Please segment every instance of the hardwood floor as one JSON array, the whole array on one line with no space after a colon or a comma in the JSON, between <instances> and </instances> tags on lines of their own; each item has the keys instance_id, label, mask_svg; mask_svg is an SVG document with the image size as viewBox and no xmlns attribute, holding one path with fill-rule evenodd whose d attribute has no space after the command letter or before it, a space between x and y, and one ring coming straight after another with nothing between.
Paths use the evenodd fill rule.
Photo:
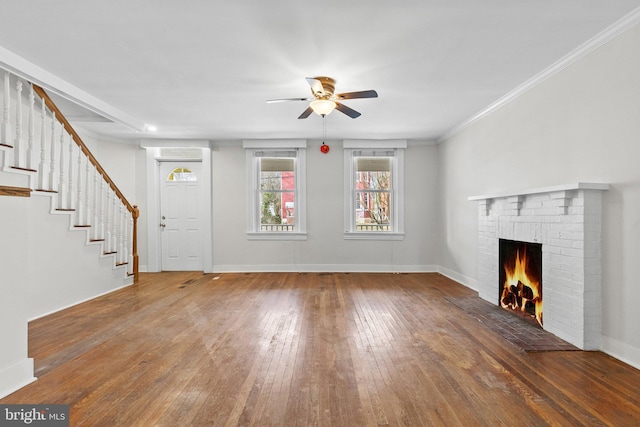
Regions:
<instances>
[{"instance_id":1,"label":"hardwood floor","mask_svg":"<svg viewBox=\"0 0 640 427\"><path fill-rule=\"evenodd\" d=\"M523 353L448 301L453 297L470 297L474 292L437 274L358 274L276 273L207 275L181 272L142 275L139 284L32 322L29 329L30 356L35 358L37 381L3 399L0 403L58 403L71 404L71 426L188 426L197 425L374 426L381 425L441 426L591 425L632 426L640 425L640 372L604 354L578 351Z\"/></svg>"}]
</instances>

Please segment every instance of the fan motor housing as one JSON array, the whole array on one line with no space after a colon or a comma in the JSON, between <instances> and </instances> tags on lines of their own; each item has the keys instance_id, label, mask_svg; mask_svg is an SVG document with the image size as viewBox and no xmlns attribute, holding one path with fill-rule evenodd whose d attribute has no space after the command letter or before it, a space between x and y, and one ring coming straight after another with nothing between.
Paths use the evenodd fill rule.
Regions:
<instances>
[{"instance_id":1,"label":"fan motor housing","mask_svg":"<svg viewBox=\"0 0 640 427\"><path fill-rule=\"evenodd\" d=\"M327 99L331 98L334 94L336 81L332 78L324 76L318 76L313 78L320 81L322 85L325 92L324 96L320 96L319 99ZM316 93L313 95L316 96Z\"/></svg>"}]
</instances>

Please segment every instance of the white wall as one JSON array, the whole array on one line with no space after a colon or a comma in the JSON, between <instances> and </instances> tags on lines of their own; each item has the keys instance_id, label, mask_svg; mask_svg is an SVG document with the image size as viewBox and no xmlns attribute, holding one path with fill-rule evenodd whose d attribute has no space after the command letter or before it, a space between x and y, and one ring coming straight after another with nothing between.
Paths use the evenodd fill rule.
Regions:
<instances>
[{"instance_id":1,"label":"white wall","mask_svg":"<svg viewBox=\"0 0 640 427\"><path fill-rule=\"evenodd\" d=\"M217 143L212 151L214 264L214 271L363 271L367 270L390 271L430 271L437 267L439 231L437 200L438 148L425 142L410 142L405 154L405 239L401 241L360 241L344 240L344 181L343 176L344 160L341 141L327 141L331 148L328 154L320 153L320 141L309 141L307 152L307 219L308 241L249 241L246 237L246 178L245 151L238 142Z\"/></svg>"},{"instance_id":2,"label":"white wall","mask_svg":"<svg viewBox=\"0 0 640 427\"><path fill-rule=\"evenodd\" d=\"M640 301L640 264L637 260L640 250L640 69L640 27L636 26L516 99L469 126L440 145L442 214L446 231L442 244L442 266L457 272L473 287L477 276L477 203L466 200L469 196L499 192L504 190L534 188L578 182L599 182L612 184L603 199L602 259L603 279L602 314L603 350L640 368L640 311L637 306Z\"/></svg>"}]
</instances>

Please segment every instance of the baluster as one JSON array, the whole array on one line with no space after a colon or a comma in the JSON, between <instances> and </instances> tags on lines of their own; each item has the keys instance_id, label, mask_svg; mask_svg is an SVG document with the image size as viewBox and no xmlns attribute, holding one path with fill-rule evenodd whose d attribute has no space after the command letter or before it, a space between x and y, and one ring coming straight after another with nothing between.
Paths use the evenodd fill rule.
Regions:
<instances>
[{"instance_id":1,"label":"baluster","mask_svg":"<svg viewBox=\"0 0 640 427\"><path fill-rule=\"evenodd\" d=\"M104 213L105 218L104 225L104 233L105 237L104 252L109 254L111 251L111 205L110 200L111 188L107 186L106 192L106 196L104 200L104 206L102 210Z\"/></svg>"},{"instance_id":2,"label":"baluster","mask_svg":"<svg viewBox=\"0 0 640 427\"><path fill-rule=\"evenodd\" d=\"M112 206L113 206L112 227L112 239L111 252L116 253L118 248L118 236L117 232L118 226L118 214L117 203L119 199L116 194L114 189L113 193Z\"/></svg>"},{"instance_id":3,"label":"baluster","mask_svg":"<svg viewBox=\"0 0 640 427\"><path fill-rule=\"evenodd\" d=\"M104 201L105 195L105 182L101 174L99 175L100 183L99 198L96 204L98 210L99 218L97 230L97 240L105 240L105 234L104 230L105 222L105 205Z\"/></svg>"},{"instance_id":4,"label":"baluster","mask_svg":"<svg viewBox=\"0 0 640 427\"><path fill-rule=\"evenodd\" d=\"M22 88L23 84L21 79L18 79L16 86L17 105L16 110L16 123L14 145L14 168L21 168L22 162L21 144L22 132Z\"/></svg>"},{"instance_id":5,"label":"baluster","mask_svg":"<svg viewBox=\"0 0 640 427\"><path fill-rule=\"evenodd\" d=\"M34 105L35 97L33 85L30 84L29 97L29 108L28 131L28 145L26 155L26 168L33 171L33 165L32 156L35 134L35 103Z\"/></svg>"},{"instance_id":6,"label":"baluster","mask_svg":"<svg viewBox=\"0 0 640 427\"><path fill-rule=\"evenodd\" d=\"M7 70L4 74L4 93L3 118L1 128L0 143L5 146L10 146L11 137L10 134L10 81L10 74Z\"/></svg>"},{"instance_id":7,"label":"baluster","mask_svg":"<svg viewBox=\"0 0 640 427\"><path fill-rule=\"evenodd\" d=\"M68 210L74 210L74 204L73 195L74 191L73 168L73 160L74 142L71 134L69 138L68 167L68 179L67 206Z\"/></svg>"},{"instance_id":8,"label":"baluster","mask_svg":"<svg viewBox=\"0 0 640 427\"><path fill-rule=\"evenodd\" d=\"M37 188L41 190L45 190L47 189L45 169L46 155L46 107L44 99L42 99L41 120L40 152L40 160L38 168L38 183Z\"/></svg>"},{"instance_id":9,"label":"baluster","mask_svg":"<svg viewBox=\"0 0 640 427\"><path fill-rule=\"evenodd\" d=\"M64 128L65 127L61 126L60 142L59 171L59 183L58 187L59 191L58 196L58 209L62 211L65 207L64 201L65 203L64 171L64 147L65 133Z\"/></svg>"},{"instance_id":10,"label":"baluster","mask_svg":"<svg viewBox=\"0 0 640 427\"><path fill-rule=\"evenodd\" d=\"M85 204L84 208L85 216L85 220L84 224L90 226L95 224L92 220L91 212L90 208L91 204L91 199L96 196L90 192L91 188L89 179L90 173L90 168L91 164L88 157L83 156L85 161L85 198L84 196Z\"/></svg>"},{"instance_id":11,"label":"baluster","mask_svg":"<svg viewBox=\"0 0 640 427\"><path fill-rule=\"evenodd\" d=\"M130 220L130 215L129 210L125 208L123 220L124 225L123 248L123 262L129 265L131 265L129 258L130 251L129 238L130 233L129 233L131 225ZM127 267L127 272L129 272L131 268Z\"/></svg>"},{"instance_id":12,"label":"baluster","mask_svg":"<svg viewBox=\"0 0 640 427\"><path fill-rule=\"evenodd\" d=\"M56 159L55 128L56 122L54 113L52 113L51 122L51 134L50 157L50 163L49 180L50 190L55 192L57 187L55 178L56 168Z\"/></svg>"},{"instance_id":13,"label":"baluster","mask_svg":"<svg viewBox=\"0 0 640 427\"><path fill-rule=\"evenodd\" d=\"M100 195L100 191L98 179L98 170L94 165L93 172L93 188L92 211L92 222L93 226L92 235L92 240L96 241L100 239L100 230L99 232L100 224L98 214L98 204Z\"/></svg>"},{"instance_id":14,"label":"baluster","mask_svg":"<svg viewBox=\"0 0 640 427\"><path fill-rule=\"evenodd\" d=\"M120 200L118 199L120 202L120 206L119 229L119 236L118 255L119 263L124 265L125 261L124 254L125 254L124 247L124 231L125 227L124 206Z\"/></svg>"},{"instance_id":15,"label":"baluster","mask_svg":"<svg viewBox=\"0 0 640 427\"><path fill-rule=\"evenodd\" d=\"M82 187L83 182L82 179L82 151L83 150L79 149L77 159L77 167L76 202L76 225L85 225L83 215L84 217L84 203Z\"/></svg>"}]
</instances>

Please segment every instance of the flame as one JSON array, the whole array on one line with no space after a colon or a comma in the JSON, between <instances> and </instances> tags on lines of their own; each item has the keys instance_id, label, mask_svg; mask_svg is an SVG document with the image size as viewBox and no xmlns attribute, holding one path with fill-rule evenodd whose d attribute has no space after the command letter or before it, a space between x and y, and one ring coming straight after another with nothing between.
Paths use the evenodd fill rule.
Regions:
<instances>
[{"instance_id":1,"label":"flame","mask_svg":"<svg viewBox=\"0 0 640 427\"><path fill-rule=\"evenodd\" d=\"M542 326L542 306L541 283L535 278L529 277L526 271L528 258L524 250L521 258L519 249L516 253L515 264L512 268L507 261L504 265L506 276L500 300L500 303L503 308L525 312L526 308L527 302L531 302L535 308L535 316L538 323Z\"/></svg>"}]
</instances>

